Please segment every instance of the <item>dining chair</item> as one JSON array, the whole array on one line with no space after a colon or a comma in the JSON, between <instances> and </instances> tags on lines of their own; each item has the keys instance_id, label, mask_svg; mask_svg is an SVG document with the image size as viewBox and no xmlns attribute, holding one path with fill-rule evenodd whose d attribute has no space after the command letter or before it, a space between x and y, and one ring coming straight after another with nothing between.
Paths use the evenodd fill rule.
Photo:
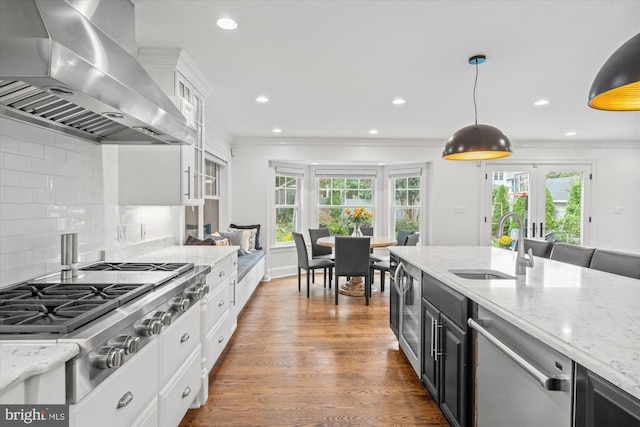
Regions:
<instances>
[{"instance_id":1,"label":"dining chair","mask_svg":"<svg viewBox=\"0 0 640 427\"><path fill-rule=\"evenodd\" d=\"M563 243L555 243L549 259L577 265L583 267L589 267L593 255L595 251L595 248L590 248L582 246Z\"/></svg>"},{"instance_id":2,"label":"dining chair","mask_svg":"<svg viewBox=\"0 0 640 427\"><path fill-rule=\"evenodd\" d=\"M377 262L372 263L370 268L371 280L372 284L374 281L374 274L377 269L380 273L380 291L384 293L385 287L385 279L386 273L390 273L390 260L382 260ZM411 231L411 234L407 235L404 246L416 246L419 240L419 233Z\"/></svg>"},{"instance_id":3,"label":"dining chair","mask_svg":"<svg viewBox=\"0 0 640 427\"><path fill-rule=\"evenodd\" d=\"M590 268L602 271L638 279L640 279L640 255L612 251L606 250L596 249L590 263Z\"/></svg>"},{"instance_id":4,"label":"dining chair","mask_svg":"<svg viewBox=\"0 0 640 427\"><path fill-rule=\"evenodd\" d=\"M527 254L530 248L534 256L549 258L551 254L553 247L553 243L544 240L540 240L524 238L523 240L524 244L524 250Z\"/></svg>"},{"instance_id":5,"label":"dining chair","mask_svg":"<svg viewBox=\"0 0 640 427\"><path fill-rule=\"evenodd\" d=\"M406 244L406 240L409 235L414 234L414 230L398 230L397 236L396 241L397 239L397 246L405 246Z\"/></svg>"},{"instance_id":6,"label":"dining chair","mask_svg":"<svg viewBox=\"0 0 640 427\"><path fill-rule=\"evenodd\" d=\"M301 271L303 268L306 272L307 298L310 296L310 273L317 269L322 268L324 271L324 287L326 287L327 281L327 270L329 270L329 289L331 289L331 284L334 262L329 259L316 259L309 260L307 249L303 235L299 233L293 232L292 235L293 235L296 247L298 260L298 266L297 270L298 274L298 290L301 291Z\"/></svg>"},{"instance_id":7,"label":"dining chair","mask_svg":"<svg viewBox=\"0 0 640 427\"><path fill-rule=\"evenodd\" d=\"M317 259L329 259L332 261L334 260L332 248L320 245L317 242L318 239L324 237L330 237L330 232L328 228L321 228L313 229L309 228L309 234L311 242L311 256L312 260ZM312 283L315 283L315 275L312 270Z\"/></svg>"},{"instance_id":8,"label":"dining chair","mask_svg":"<svg viewBox=\"0 0 640 427\"><path fill-rule=\"evenodd\" d=\"M408 236L405 243L405 246L417 246L417 244L419 241L420 233L418 232L414 232L414 233Z\"/></svg>"},{"instance_id":9,"label":"dining chair","mask_svg":"<svg viewBox=\"0 0 640 427\"><path fill-rule=\"evenodd\" d=\"M358 277L362 276L364 279L365 287L364 292L366 305L369 305L369 298L371 294L371 283L369 250L370 248L370 237L335 237L335 266L334 270L335 278L335 304L338 305L339 281L339 276Z\"/></svg>"}]
</instances>

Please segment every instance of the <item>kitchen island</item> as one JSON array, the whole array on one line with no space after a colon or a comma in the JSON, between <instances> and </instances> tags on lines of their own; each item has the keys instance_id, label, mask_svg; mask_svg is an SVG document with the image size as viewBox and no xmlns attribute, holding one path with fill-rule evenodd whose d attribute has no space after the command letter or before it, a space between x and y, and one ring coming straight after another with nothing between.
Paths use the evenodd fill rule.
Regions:
<instances>
[{"instance_id":1,"label":"kitchen island","mask_svg":"<svg viewBox=\"0 0 640 427\"><path fill-rule=\"evenodd\" d=\"M390 252L419 268L426 273L544 343L618 387L635 398L640 400L640 334L636 328L640 323L640 281L625 277L536 257L534 267L527 269L526 278L514 280L482 280L464 279L453 274L450 270L496 270L509 275L515 275L516 252L488 247L420 247L391 247Z\"/></svg>"}]
</instances>

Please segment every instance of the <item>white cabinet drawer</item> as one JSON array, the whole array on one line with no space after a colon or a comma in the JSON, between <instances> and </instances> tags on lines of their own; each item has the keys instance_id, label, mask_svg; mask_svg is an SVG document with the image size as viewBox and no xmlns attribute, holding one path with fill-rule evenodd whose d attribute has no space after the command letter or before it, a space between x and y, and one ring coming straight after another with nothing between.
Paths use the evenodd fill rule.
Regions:
<instances>
[{"instance_id":1,"label":"white cabinet drawer","mask_svg":"<svg viewBox=\"0 0 640 427\"><path fill-rule=\"evenodd\" d=\"M99 386L77 404L69 405L70 427L83 427L88 426L97 427L128 426L138 417L157 392L158 388L157 376L158 356L158 339L154 339L129 361L120 368ZM123 401L128 399L129 403L122 407Z\"/></svg>"},{"instance_id":2,"label":"white cabinet drawer","mask_svg":"<svg viewBox=\"0 0 640 427\"><path fill-rule=\"evenodd\" d=\"M206 335L222 316L231 306L231 293L230 280L227 280L224 285L218 288L214 293L209 295L203 311L203 316L205 320L204 325L203 335Z\"/></svg>"},{"instance_id":3,"label":"white cabinet drawer","mask_svg":"<svg viewBox=\"0 0 640 427\"><path fill-rule=\"evenodd\" d=\"M208 346L205 350L204 356L206 360L206 367L207 371L211 370L220 355L231 337L232 326L234 322L229 310L222 318L213 330L206 336L206 341L202 344Z\"/></svg>"},{"instance_id":4,"label":"white cabinet drawer","mask_svg":"<svg viewBox=\"0 0 640 427\"><path fill-rule=\"evenodd\" d=\"M139 417L134 422L131 427L158 427L158 398L154 397L147 407Z\"/></svg>"},{"instance_id":5,"label":"white cabinet drawer","mask_svg":"<svg viewBox=\"0 0 640 427\"><path fill-rule=\"evenodd\" d=\"M179 423L190 406L192 401L196 398L200 390L201 384L200 376L201 368L201 350L199 344L193 352L192 352L176 374L159 394L159 426L176 427Z\"/></svg>"},{"instance_id":6,"label":"white cabinet drawer","mask_svg":"<svg viewBox=\"0 0 640 427\"><path fill-rule=\"evenodd\" d=\"M226 279L230 278L233 270L233 262L231 256L228 256L223 259L219 261L212 267L212 271L207 275L207 283L210 288L210 292L214 291L217 287L221 285Z\"/></svg>"},{"instance_id":7,"label":"white cabinet drawer","mask_svg":"<svg viewBox=\"0 0 640 427\"><path fill-rule=\"evenodd\" d=\"M25 382L19 382L8 388L0 392L0 404L25 404Z\"/></svg>"},{"instance_id":8,"label":"white cabinet drawer","mask_svg":"<svg viewBox=\"0 0 640 427\"><path fill-rule=\"evenodd\" d=\"M190 308L173 323L164 329L160 336L160 339L162 347L160 353L161 357L160 364L161 379L160 384L165 384L186 358L200 342L200 312L201 306L199 303L194 305Z\"/></svg>"}]
</instances>

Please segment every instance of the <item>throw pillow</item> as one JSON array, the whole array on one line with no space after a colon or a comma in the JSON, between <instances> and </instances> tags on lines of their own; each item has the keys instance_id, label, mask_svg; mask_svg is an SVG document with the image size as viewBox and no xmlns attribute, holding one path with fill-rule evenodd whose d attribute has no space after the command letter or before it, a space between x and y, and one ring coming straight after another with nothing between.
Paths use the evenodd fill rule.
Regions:
<instances>
[{"instance_id":1,"label":"throw pillow","mask_svg":"<svg viewBox=\"0 0 640 427\"><path fill-rule=\"evenodd\" d=\"M203 240L196 238L192 236L188 236L185 242L185 245L214 245L214 242L210 238Z\"/></svg>"},{"instance_id":2,"label":"throw pillow","mask_svg":"<svg viewBox=\"0 0 640 427\"><path fill-rule=\"evenodd\" d=\"M262 249L262 248L259 241L260 233L260 224L250 225L237 225L233 223L228 227L238 229L256 229L255 244L255 249L258 250Z\"/></svg>"},{"instance_id":3,"label":"throw pillow","mask_svg":"<svg viewBox=\"0 0 640 427\"><path fill-rule=\"evenodd\" d=\"M223 237L226 237L228 240L230 245L235 246L239 246L238 253L239 257L240 256L246 255L247 252L242 248L241 243L243 235L242 231L230 232L226 232L222 231L218 233Z\"/></svg>"},{"instance_id":4,"label":"throw pillow","mask_svg":"<svg viewBox=\"0 0 640 427\"><path fill-rule=\"evenodd\" d=\"M255 252L255 244L257 229L236 229L231 227L227 230L232 232L239 231L243 233L242 244L243 249L247 252Z\"/></svg>"}]
</instances>

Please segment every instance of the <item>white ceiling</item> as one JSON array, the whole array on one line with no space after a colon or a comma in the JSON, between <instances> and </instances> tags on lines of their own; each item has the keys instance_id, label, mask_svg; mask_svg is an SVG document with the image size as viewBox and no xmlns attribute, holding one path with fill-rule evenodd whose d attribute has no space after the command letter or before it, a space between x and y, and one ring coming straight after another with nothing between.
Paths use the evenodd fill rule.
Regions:
<instances>
[{"instance_id":1,"label":"white ceiling","mask_svg":"<svg viewBox=\"0 0 640 427\"><path fill-rule=\"evenodd\" d=\"M398 138L447 139L455 130L474 122L473 93L475 67L467 63L469 56L480 53L487 55L487 62L479 67L478 94L478 122L498 126L512 141L563 140L640 141L640 112L612 112L593 110L586 105L592 80L609 55L640 30L640 0L614 1L298 1L203 1L135 0L137 42L140 47L181 47L200 68L215 88L206 106L221 126L237 137L273 137L272 128L282 128L281 137L393 139ZM220 17L232 17L240 25L233 31L219 29L214 22ZM407 99L403 106L391 105L395 96ZM271 99L264 105L254 101L261 94ZM547 106L537 107L532 104L539 99L550 100ZM376 136L367 132L374 128L380 131ZM564 136L569 131L577 132L575 136Z\"/></svg>"}]
</instances>

